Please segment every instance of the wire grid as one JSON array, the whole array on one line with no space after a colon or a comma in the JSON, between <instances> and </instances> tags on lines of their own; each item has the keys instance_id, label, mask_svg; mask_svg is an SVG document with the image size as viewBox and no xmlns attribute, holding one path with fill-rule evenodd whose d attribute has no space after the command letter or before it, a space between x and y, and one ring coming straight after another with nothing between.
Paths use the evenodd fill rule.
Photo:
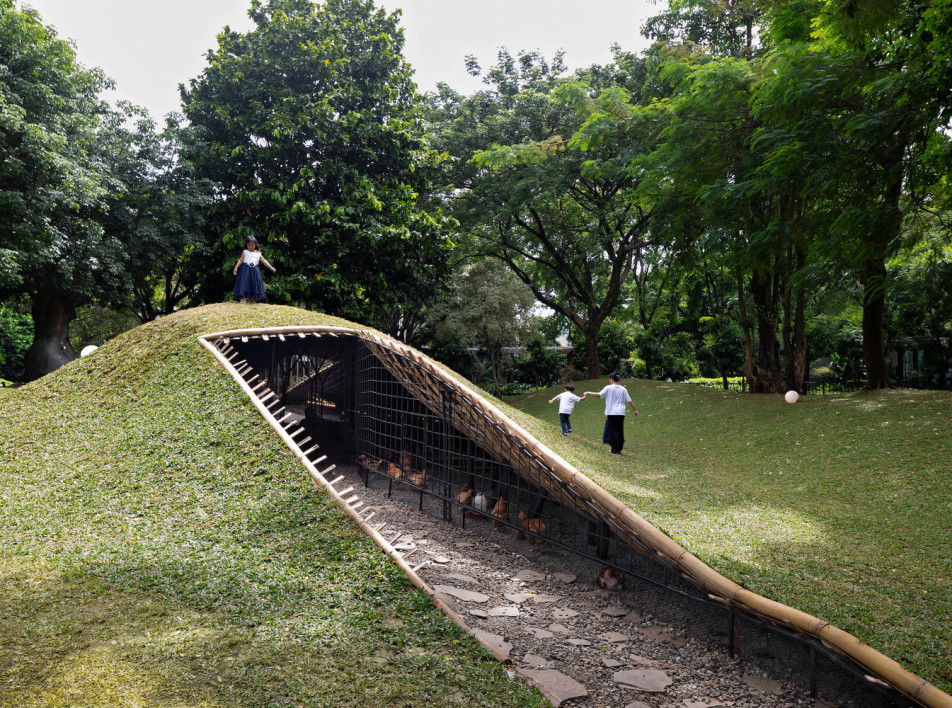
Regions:
<instances>
[{"instance_id":1,"label":"wire grid","mask_svg":"<svg viewBox=\"0 0 952 708\"><path fill-rule=\"evenodd\" d=\"M656 557L557 477L553 471L492 420L470 405L457 391L425 369L391 351L383 352L373 343L360 342L356 353L355 436L358 464L365 470L365 481L371 472L388 477L390 494L397 483L419 492L421 509L424 495L436 496L442 503L442 518L465 525L467 516L488 517L497 528L515 528L537 553L549 545L599 561L623 571L701 599L705 596L694 585L683 581L680 575L654 561Z\"/></svg>"}]
</instances>

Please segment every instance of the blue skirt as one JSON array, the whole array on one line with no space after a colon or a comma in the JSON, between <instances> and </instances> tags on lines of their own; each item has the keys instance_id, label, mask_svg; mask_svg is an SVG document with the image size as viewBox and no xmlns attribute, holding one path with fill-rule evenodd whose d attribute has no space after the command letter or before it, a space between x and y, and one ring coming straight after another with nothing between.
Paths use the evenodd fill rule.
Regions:
<instances>
[{"instance_id":1,"label":"blue skirt","mask_svg":"<svg viewBox=\"0 0 952 708\"><path fill-rule=\"evenodd\" d=\"M262 301L266 299L266 295L262 276L259 267L242 263L239 268L234 287L234 296L236 300L243 298L250 299L256 302Z\"/></svg>"}]
</instances>

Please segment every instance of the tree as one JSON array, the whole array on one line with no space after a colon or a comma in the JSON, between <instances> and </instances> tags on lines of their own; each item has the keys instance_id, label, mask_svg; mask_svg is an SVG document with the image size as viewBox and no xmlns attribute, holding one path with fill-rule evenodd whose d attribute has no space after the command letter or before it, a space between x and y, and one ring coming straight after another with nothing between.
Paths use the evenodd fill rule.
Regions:
<instances>
[{"instance_id":1,"label":"tree","mask_svg":"<svg viewBox=\"0 0 952 708\"><path fill-rule=\"evenodd\" d=\"M207 219L217 231L219 273L206 284L209 297L226 289L226 274L247 235L255 234L280 274L268 282L271 299L294 302L364 321L389 321L395 329L402 318L392 312L406 302L417 305L437 295L448 273L451 221L436 208L422 209L421 200L436 155L426 147L416 115L411 70L402 57L403 33L398 26L399 13L388 14L368 0L331 0L319 5L307 0L253 0L250 15L257 26L245 35L225 28L202 74L181 89L185 115L196 130L187 152L199 175L221 185Z\"/></svg>"},{"instance_id":2,"label":"tree","mask_svg":"<svg viewBox=\"0 0 952 708\"><path fill-rule=\"evenodd\" d=\"M600 328L622 299L624 282L633 269L637 253L647 240L648 211L628 197L633 185L626 161L613 152L614 145L584 153L564 150L564 144L590 106L589 94L597 88L613 86L612 99L625 104L633 98L620 83L637 83L644 71L636 58L618 52L613 67L594 67L582 77L586 81L569 83L559 77L562 67L559 55L551 64L535 53L522 53L516 61L503 49L497 65L485 77L490 88L465 99L442 94L443 103L430 119L438 136L433 142L454 154L458 160L451 195L454 213L475 240L475 251L501 259L530 288L538 301L567 319L584 336L588 373L593 379L599 377L598 342ZM470 131L481 143L472 164L467 164L476 145L472 140L457 140L475 118L476 124Z\"/></svg>"},{"instance_id":3,"label":"tree","mask_svg":"<svg viewBox=\"0 0 952 708\"><path fill-rule=\"evenodd\" d=\"M77 306L99 294L115 292L126 284L122 263L122 245L104 231L97 218L108 186L109 140L101 137L117 128L117 118L96 96L109 83L100 71L82 69L70 44L57 38L32 9L17 10L13 0L0 0L0 217L5 235L3 246L5 265L0 281L0 295L27 294L30 298L35 337L25 360L25 378L32 381L75 357L66 335Z\"/></svg>"},{"instance_id":4,"label":"tree","mask_svg":"<svg viewBox=\"0 0 952 708\"><path fill-rule=\"evenodd\" d=\"M436 336L443 341L458 341L467 346L477 345L486 351L490 361L496 396L500 395L502 348L516 345L533 330L530 314L534 303L532 294L505 266L495 259L484 259L461 269L454 281L454 288L450 297L434 307L431 315L436 321Z\"/></svg>"},{"instance_id":5,"label":"tree","mask_svg":"<svg viewBox=\"0 0 952 708\"><path fill-rule=\"evenodd\" d=\"M127 124L132 124L131 130L113 134L122 143L114 146L113 173L117 187L107 196L102 222L106 233L134 247L127 249L125 267L130 279L131 293L125 294L125 300L141 321L148 321L199 301L199 286L213 260L209 229L204 217L206 208L211 204L214 186L209 180L198 178L191 163L183 156L183 141L190 140L191 128L181 125L180 116L171 118L162 133L144 110L124 104Z\"/></svg>"}]
</instances>

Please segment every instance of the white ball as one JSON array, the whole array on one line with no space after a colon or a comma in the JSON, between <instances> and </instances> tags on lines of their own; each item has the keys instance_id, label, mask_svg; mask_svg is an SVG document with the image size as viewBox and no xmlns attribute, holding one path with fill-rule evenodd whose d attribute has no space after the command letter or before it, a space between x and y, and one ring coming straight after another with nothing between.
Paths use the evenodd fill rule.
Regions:
<instances>
[{"instance_id":1,"label":"white ball","mask_svg":"<svg viewBox=\"0 0 952 708\"><path fill-rule=\"evenodd\" d=\"M799 400L799 395L796 391L792 390L785 393L785 398L786 402L791 403L795 403Z\"/></svg>"},{"instance_id":2,"label":"white ball","mask_svg":"<svg viewBox=\"0 0 952 708\"><path fill-rule=\"evenodd\" d=\"M81 357L85 357L91 354L99 348L94 345L88 345L81 350Z\"/></svg>"}]
</instances>

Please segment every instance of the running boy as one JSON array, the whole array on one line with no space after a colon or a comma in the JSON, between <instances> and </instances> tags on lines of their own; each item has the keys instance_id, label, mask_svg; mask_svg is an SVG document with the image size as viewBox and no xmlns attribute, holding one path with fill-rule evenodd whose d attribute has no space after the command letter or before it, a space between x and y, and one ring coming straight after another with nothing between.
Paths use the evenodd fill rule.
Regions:
<instances>
[{"instance_id":1,"label":"running boy","mask_svg":"<svg viewBox=\"0 0 952 708\"><path fill-rule=\"evenodd\" d=\"M582 400L585 396L580 397L574 394L575 387L571 383L565 386L566 391L549 400L549 404L559 399L559 416L563 437L573 432L572 431L570 416L574 409L576 403Z\"/></svg>"}]
</instances>

